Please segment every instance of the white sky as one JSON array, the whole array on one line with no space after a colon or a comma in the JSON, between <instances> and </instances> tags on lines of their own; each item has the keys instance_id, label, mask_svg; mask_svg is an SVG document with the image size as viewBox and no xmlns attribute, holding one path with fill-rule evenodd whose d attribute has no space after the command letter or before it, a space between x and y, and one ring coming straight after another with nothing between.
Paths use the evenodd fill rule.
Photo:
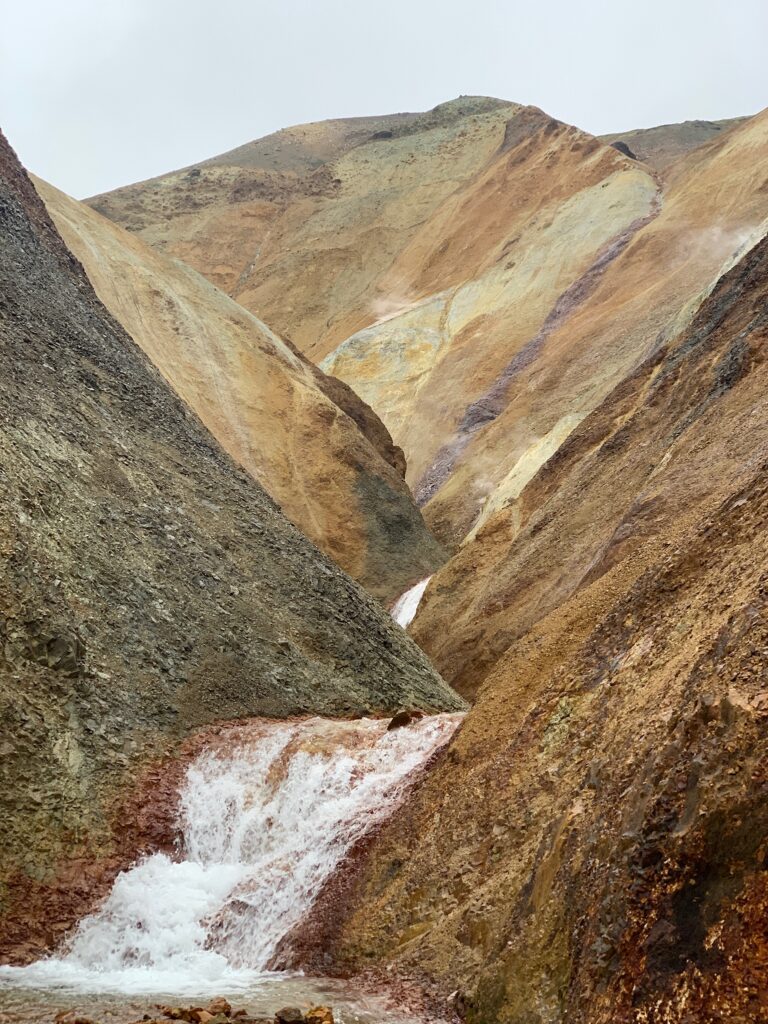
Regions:
<instances>
[{"instance_id":1,"label":"white sky","mask_svg":"<svg viewBox=\"0 0 768 1024\"><path fill-rule=\"evenodd\" d=\"M695 118L713 119L752 113L768 105L768 0L402 0L3 0L0 48L0 123L27 167L76 197L82 197L204 159L287 125L332 117L426 109L460 94L486 94L534 105L596 134Z\"/></svg>"}]
</instances>

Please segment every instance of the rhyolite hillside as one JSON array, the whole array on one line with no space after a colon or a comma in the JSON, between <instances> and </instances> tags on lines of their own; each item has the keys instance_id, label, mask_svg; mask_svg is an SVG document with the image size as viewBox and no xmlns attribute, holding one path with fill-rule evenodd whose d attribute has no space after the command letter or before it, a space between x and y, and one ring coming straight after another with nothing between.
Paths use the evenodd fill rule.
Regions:
<instances>
[{"instance_id":1,"label":"rhyolite hillside","mask_svg":"<svg viewBox=\"0 0 768 1024\"><path fill-rule=\"evenodd\" d=\"M406 239L461 181L475 173L497 146L507 120L520 106L484 97L463 97L425 113L339 120L290 127L199 164L91 198L88 204L156 246L188 263L314 358L329 345L320 339L340 340L362 324L349 323L349 304L389 264Z\"/></svg>"},{"instance_id":2,"label":"rhyolite hillside","mask_svg":"<svg viewBox=\"0 0 768 1024\"><path fill-rule=\"evenodd\" d=\"M68 247L82 263L98 296L229 454L261 484L288 517L309 538L376 597L387 603L444 561L445 555L425 526L404 479L405 462L379 418L345 384L327 376L263 323L185 264L164 255L86 206L38 180L37 188Z\"/></svg>"},{"instance_id":3,"label":"rhyolite hillside","mask_svg":"<svg viewBox=\"0 0 768 1024\"><path fill-rule=\"evenodd\" d=\"M349 382L376 408L407 453L410 480L429 524L440 539L453 547L472 537L499 508L513 507L527 483L601 400L660 343L684 323L733 255L761 235L768 212L764 162L768 155L768 115L763 113L691 154L651 191L646 172L613 162L615 151L594 141L590 157L573 153L575 130L561 127L527 136L508 154L498 156L494 180L478 182L465 218L460 213L468 188L454 200L458 206L433 235L426 259L412 260L414 269L442 260L443 268L428 287L436 291L411 309L346 339L321 365ZM488 266L478 274L469 254L486 246ZM526 207L518 192L531 187L536 207ZM577 177L578 173L605 176L591 186Z\"/></svg>"},{"instance_id":4,"label":"rhyolite hillside","mask_svg":"<svg viewBox=\"0 0 768 1024\"><path fill-rule=\"evenodd\" d=\"M581 481L574 492L559 484L554 492L542 487L580 438L600 400L659 354L694 315L724 269L768 229L768 192L765 188L765 161L768 157L768 111L684 160L670 183L659 214L641 230L602 275L593 291L548 338L534 362L510 375L497 399L496 415L473 436L453 474L427 507L427 517L447 531L458 523L474 524L468 540L428 589L413 626L413 635L464 694L473 694L492 662L536 621L563 602L588 577L618 522L602 500L579 520ZM542 453L542 443L565 417L570 417L570 432ZM722 472L713 465L696 483L707 493L716 489ZM472 520L483 480L501 481ZM632 467L642 466L645 454L644 440L631 453ZM632 476L623 482L631 499L638 497ZM452 630L442 629L448 615ZM723 420L724 433L732 428Z\"/></svg>"},{"instance_id":5,"label":"rhyolite hillside","mask_svg":"<svg viewBox=\"0 0 768 1024\"><path fill-rule=\"evenodd\" d=\"M292 526L261 487L225 453L97 298L78 262L66 248L10 147L0 142L0 675L2 850L0 857L0 911L4 951L23 958L50 947L99 889L98 880L136 852L144 837L140 820L128 821L126 805L141 789L148 767L175 750L190 732L221 720L257 714L280 718L303 713L345 716L390 712L405 705L440 711L462 706L421 653L371 598Z\"/></svg>"},{"instance_id":6,"label":"rhyolite hillside","mask_svg":"<svg viewBox=\"0 0 768 1024\"><path fill-rule=\"evenodd\" d=\"M465 724L431 775L382 832L344 889L343 913L331 906L323 941L346 968L377 963L428 981L470 1021L516 1024L706 1024L765 1020L768 893L768 765L765 754L768 703L765 670L768 635L768 363L768 240L762 239L719 281L685 330L666 340L587 417L531 485L524 531L514 537L500 514L473 543L479 559L514 552L506 591L484 601L499 616L499 601L507 597L506 626L521 634L490 669ZM524 630L526 593L541 608L542 592L558 590L546 613ZM465 583L478 570L464 563Z\"/></svg>"}]
</instances>

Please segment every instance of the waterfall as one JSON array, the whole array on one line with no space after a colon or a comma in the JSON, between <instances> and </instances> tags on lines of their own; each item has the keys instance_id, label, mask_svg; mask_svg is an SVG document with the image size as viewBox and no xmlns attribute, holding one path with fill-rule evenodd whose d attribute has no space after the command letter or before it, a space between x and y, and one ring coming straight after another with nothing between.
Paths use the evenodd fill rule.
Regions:
<instances>
[{"instance_id":1,"label":"waterfall","mask_svg":"<svg viewBox=\"0 0 768 1024\"><path fill-rule=\"evenodd\" d=\"M184 843L178 859L155 853L118 876L106 901L95 914L82 920L65 951L25 968L0 968L0 981L40 987L69 986L92 992L242 991L265 973L278 945L304 917L324 883L356 840L393 811L423 764L452 734L463 716L446 714L426 717L404 728L389 731L384 720L333 721L316 718L284 723L256 720L225 731L190 765L180 796L179 824Z\"/></svg>"},{"instance_id":2,"label":"waterfall","mask_svg":"<svg viewBox=\"0 0 768 1024\"><path fill-rule=\"evenodd\" d=\"M391 615L400 626L405 629L409 626L414 617L427 586L432 577L428 576L417 583L402 594L392 606Z\"/></svg>"}]
</instances>

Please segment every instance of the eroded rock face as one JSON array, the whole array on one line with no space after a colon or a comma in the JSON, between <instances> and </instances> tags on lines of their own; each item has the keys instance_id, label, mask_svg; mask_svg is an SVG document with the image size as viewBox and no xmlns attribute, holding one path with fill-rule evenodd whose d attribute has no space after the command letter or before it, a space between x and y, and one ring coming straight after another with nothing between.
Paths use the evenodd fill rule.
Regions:
<instances>
[{"instance_id":1,"label":"eroded rock face","mask_svg":"<svg viewBox=\"0 0 768 1024\"><path fill-rule=\"evenodd\" d=\"M264 486L294 524L373 594L385 602L399 595L413 577L429 572L444 560L443 552L427 530L404 481L404 458L375 414L344 383L329 378L253 316L187 266L162 255L94 211L38 180L36 186L70 250L80 259L99 297L231 456Z\"/></svg>"},{"instance_id":2,"label":"eroded rock face","mask_svg":"<svg viewBox=\"0 0 768 1024\"><path fill-rule=\"evenodd\" d=\"M506 622L515 631L527 598L542 609L542 594L554 585L558 598L495 663L466 722L433 772L361 859L355 884L347 883L345 914L336 916L335 953L347 966L382 960L437 980L446 995L458 988L470 1021L601 1023L760 1020L765 1013L765 914L768 909L768 768L765 753L768 517L768 423L765 348L768 337L768 241L763 240L722 278L686 330L668 342L576 429L546 473L538 475L526 526L511 543L501 518L469 547L514 553Z\"/></svg>"},{"instance_id":3,"label":"eroded rock face","mask_svg":"<svg viewBox=\"0 0 768 1024\"><path fill-rule=\"evenodd\" d=\"M63 876L81 887L89 869L115 852L125 801L151 765L166 756L190 730L218 720L256 714L284 717L309 711L331 715L395 712L399 707L456 708L459 701L383 609L292 526L258 484L234 464L97 299L79 264L61 241L31 183L3 139L0 151L0 433L0 566L0 643L3 848L0 857L0 906L6 938L23 915L30 886L54 887Z\"/></svg>"}]
</instances>

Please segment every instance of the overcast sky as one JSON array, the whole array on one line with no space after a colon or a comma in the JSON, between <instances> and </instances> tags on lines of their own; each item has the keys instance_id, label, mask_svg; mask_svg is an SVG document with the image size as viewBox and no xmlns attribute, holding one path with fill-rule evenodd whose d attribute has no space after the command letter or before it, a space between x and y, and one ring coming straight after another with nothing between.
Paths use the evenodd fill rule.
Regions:
<instances>
[{"instance_id":1,"label":"overcast sky","mask_svg":"<svg viewBox=\"0 0 768 1024\"><path fill-rule=\"evenodd\" d=\"M755 112L768 104L768 0L371 0L2 0L2 38L0 42L0 111L2 126L27 167L71 194L82 197L192 163L288 125L332 117L426 109L461 94L487 94L534 105L596 134L695 118L714 119Z\"/></svg>"}]
</instances>

